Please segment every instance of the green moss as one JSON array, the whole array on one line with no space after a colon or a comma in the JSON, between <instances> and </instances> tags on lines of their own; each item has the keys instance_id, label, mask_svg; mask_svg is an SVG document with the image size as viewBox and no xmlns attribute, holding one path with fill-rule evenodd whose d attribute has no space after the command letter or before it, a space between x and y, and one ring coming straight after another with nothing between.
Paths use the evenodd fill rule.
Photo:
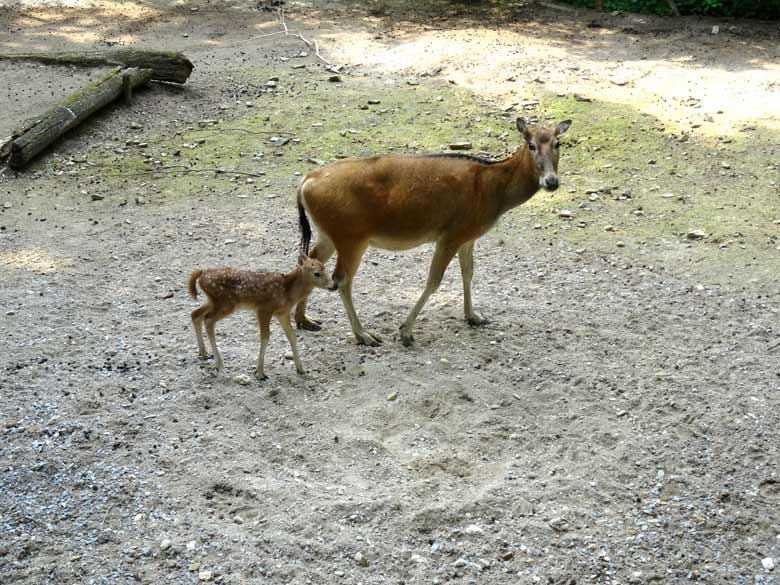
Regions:
<instances>
[{"instance_id":1,"label":"green moss","mask_svg":"<svg viewBox=\"0 0 780 585\"><path fill-rule=\"evenodd\" d=\"M779 226L771 222L780 218L779 169L769 166L776 158L777 132L764 128L728 136L726 142L698 133L684 139L669 133L657 119L626 106L541 95L540 114L550 120L573 119L572 129L564 136L560 165L562 187L555 194L541 192L495 228L502 238L519 250L552 244L589 254L606 254L689 274L706 284L738 285L754 279L759 285L774 286ZM484 151L503 157L521 142L513 124L516 114L499 111L483 103L461 88L432 79L410 86L403 80L377 80L346 77L343 83L328 83L328 74L319 69L293 70L285 66L278 68L237 68L230 73L236 85L258 91L272 75L279 78L276 91L240 96L217 126L184 130L180 136L150 138L149 152L165 164L204 169L226 168L261 175L250 188L243 176L231 182L231 176L202 173L150 175L159 189L171 199L209 192L247 192L256 198L271 194L292 199L300 176L313 166L308 158L328 162L342 156L360 157L388 153L437 152L453 141L468 140L474 144L474 152ZM128 156L113 159L106 172L117 179L155 167L142 159L142 151L130 146ZM709 234L704 240L689 240L685 234L695 228ZM295 139L280 147L269 142L274 134ZM564 207L575 212L572 220L560 219L555 211ZM200 139L206 142L194 148L183 147ZM254 108L243 105L251 99Z\"/></svg>"}]
</instances>

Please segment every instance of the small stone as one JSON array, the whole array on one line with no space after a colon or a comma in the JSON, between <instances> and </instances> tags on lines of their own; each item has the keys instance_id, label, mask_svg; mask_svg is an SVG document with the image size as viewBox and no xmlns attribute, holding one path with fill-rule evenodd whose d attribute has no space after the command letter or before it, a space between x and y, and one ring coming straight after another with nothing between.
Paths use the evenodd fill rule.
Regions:
<instances>
[{"instance_id":1,"label":"small stone","mask_svg":"<svg viewBox=\"0 0 780 585\"><path fill-rule=\"evenodd\" d=\"M368 559L365 556L362 552L357 552L353 557L355 561L359 566L364 567L368 567L369 563Z\"/></svg>"},{"instance_id":2,"label":"small stone","mask_svg":"<svg viewBox=\"0 0 780 585\"><path fill-rule=\"evenodd\" d=\"M209 581L213 580L214 576L213 572L211 571L203 571L199 572L198 577L199 581Z\"/></svg>"},{"instance_id":3,"label":"small stone","mask_svg":"<svg viewBox=\"0 0 780 585\"><path fill-rule=\"evenodd\" d=\"M273 88L277 87L277 81L273 80L270 80L265 83L265 86L269 88Z\"/></svg>"},{"instance_id":4,"label":"small stone","mask_svg":"<svg viewBox=\"0 0 780 585\"><path fill-rule=\"evenodd\" d=\"M94 201L100 201L105 199L105 197L101 195L97 194L92 194L91 196L91 200Z\"/></svg>"},{"instance_id":5,"label":"small stone","mask_svg":"<svg viewBox=\"0 0 780 585\"><path fill-rule=\"evenodd\" d=\"M575 93L573 96L576 101L583 102L592 102L592 99L586 96L584 96L580 94Z\"/></svg>"},{"instance_id":6,"label":"small stone","mask_svg":"<svg viewBox=\"0 0 780 585\"><path fill-rule=\"evenodd\" d=\"M712 27L711 32L713 35L717 35L719 33L720 29L721 28L717 25L716 25Z\"/></svg>"},{"instance_id":7,"label":"small stone","mask_svg":"<svg viewBox=\"0 0 780 585\"><path fill-rule=\"evenodd\" d=\"M762 559L761 563L763 567L766 571L770 571L774 569L775 565L774 559L770 557L769 557Z\"/></svg>"},{"instance_id":8,"label":"small stone","mask_svg":"<svg viewBox=\"0 0 780 585\"><path fill-rule=\"evenodd\" d=\"M329 75L328 81L334 83L338 83L342 81L342 80L341 76L337 75L331 75L330 77Z\"/></svg>"},{"instance_id":9,"label":"small stone","mask_svg":"<svg viewBox=\"0 0 780 585\"><path fill-rule=\"evenodd\" d=\"M11 203L7 202L3 204L3 208L5 209L9 209L12 208L13 205Z\"/></svg>"},{"instance_id":10,"label":"small stone","mask_svg":"<svg viewBox=\"0 0 780 585\"><path fill-rule=\"evenodd\" d=\"M201 566L201 563L196 561L196 562L191 563L188 568L191 572L194 572L199 570Z\"/></svg>"},{"instance_id":11,"label":"small stone","mask_svg":"<svg viewBox=\"0 0 780 585\"><path fill-rule=\"evenodd\" d=\"M564 219L573 217L573 213L571 210L565 209L560 209L562 210L558 210L557 215L562 218L564 218Z\"/></svg>"},{"instance_id":12,"label":"small stone","mask_svg":"<svg viewBox=\"0 0 780 585\"><path fill-rule=\"evenodd\" d=\"M612 225L608 225L603 229L608 232L613 232L615 231L615 227Z\"/></svg>"},{"instance_id":13,"label":"small stone","mask_svg":"<svg viewBox=\"0 0 780 585\"><path fill-rule=\"evenodd\" d=\"M731 165L729 163L724 161L724 162L721 163L721 167L724 169L731 169Z\"/></svg>"},{"instance_id":14,"label":"small stone","mask_svg":"<svg viewBox=\"0 0 780 585\"><path fill-rule=\"evenodd\" d=\"M419 85L419 82L417 80L413 79L409 79L408 81L407 79L407 84L411 86L415 86Z\"/></svg>"},{"instance_id":15,"label":"small stone","mask_svg":"<svg viewBox=\"0 0 780 585\"><path fill-rule=\"evenodd\" d=\"M598 200L599 198L598 194L594 193L591 193L589 197L589 201L593 202Z\"/></svg>"},{"instance_id":16,"label":"small stone","mask_svg":"<svg viewBox=\"0 0 780 585\"><path fill-rule=\"evenodd\" d=\"M250 377L248 375L244 374L235 375L232 379L233 382L240 385L249 385L251 381Z\"/></svg>"},{"instance_id":17,"label":"small stone","mask_svg":"<svg viewBox=\"0 0 780 585\"><path fill-rule=\"evenodd\" d=\"M426 562L426 559L422 556L418 554L412 554L409 559L411 563L421 564Z\"/></svg>"},{"instance_id":18,"label":"small stone","mask_svg":"<svg viewBox=\"0 0 780 585\"><path fill-rule=\"evenodd\" d=\"M548 524L551 528L557 532L566 532L568 529L568 525L565 519L557 517L550 520Z\"/></svg>"},{"instance_id":19,"label":"small stone","mask_svg":"<svg viewBox=\"0 0 780 585\"><path fill-rule=\"evenodd\" d=\"M676 196L672 193L668 192L660 195L662 198L669 199L673 198Z\"/></svg>"},{"instance_id":20,"label":"small stone","mask_svg":"<svg viewBox=\"0 0 780 585\"><path fill-rule=\"evenodd\" d=\"M160 544L160 550L165 551L171 548L172 544L171 540L169 539L163 539Z\"/></svg>"},{"instance_id":21,"label":"small stone","mask_svg":"<svg viewBox=\"0 0 780 585\"><path fill-rule=\"evenodd\" d=\"M476 535L483 534L484 530L476 524L473 524L468 526L464 529L464 533L470 535Z\"/></svg>"},{"instance_id":22,"label":"small stone","mask_svg":"<svg viewBox=\"0 0 780 585\"><path fill-rule=\"evenodd\" d=\"M253 102L249 101L248 101L246 102L245 103L246 107L251 108L254 106Z\"/></svg>"},{"instance_id":23,"label":"small stone","mask_svg":"<svg viewBox=\"0 0 780 585\"><path fill-rule=\"evenodd\" d=\"M398 396L398 392L393 392L388 395L387 396L387 401L394 401L396 400Z\"/></svg>"},{"instance_id":24,"label":"small stone","mask_svg":"<svg viewBox=\"0 0 780 585\"><path fill-rule=\"evenodd\" d=\"M376 99L368 99L367 102L370 105L377 105L381 103L380 100Z\"/></svg>"},{"instance_id":25,"label":"small stone","mask_svg":"<svg viewBox=\"0 0 780 585\"><path fill-rule=\"evenodd\" d=\"M508 561L513 559L515 554L511 551L506 551L499 555L499 559L503 561Z\"/></svg>"},{"instance_id":26,"label":"small stone","mask_svg":"<svg viewBox=\"0 0 780 585\"><path fill-rule=\"evenodd\" d=\"M16 313L16 311L12 310L10 310L5 313L6 316L14 316Z\"/></svg>"},{"instance_id":27,"label":"small stone","mask_svg":"<svg viewBox=\"0 0 780 585\"><path fill-rule=\"evenodd\" d=\"M234 523L240 525L244 524L244 520L241 516L237 515L233 518Z\"/></svg>"},{"instance_id":28,"label":"small stone","mask_svg":"<svg viewBox=\"0 0 780 585\"><path fill-rule=\"evenodd\" d=\"M194 540L190 541L186 544L186 550L190 551L194 551L196 548L196 541Z\"/></svg>"},{"instance_id":29,"label":"small stone","mask_svg":"<svg viewBox=\"0 0 780 585\"><path fill-rule=\"evenodd\" d=\"M472 142L456 142L450 144L449 147L450 150L469 150L473 148Z\"/></svg>"},{"instance_id":30,"label":"small stone","mask_svg":"<svg viewBox=\"0 0 780 585\"><path fill-rule=\"evenodd\" d=\"M542 224L534 224L533 227L533 229L537 230L541 230L542 228Z\"/></svg>"},{"instance_id":31,"label":"small stone","mask_svg":"<svg viewBox=\"0 0 780 585\"><path fill-rule=\"evenodd\" d=\"M689 239L703 239L708 237L707 233L700 229L692 229L687 232L686 237Z\"/></svg>"}]
</instances>

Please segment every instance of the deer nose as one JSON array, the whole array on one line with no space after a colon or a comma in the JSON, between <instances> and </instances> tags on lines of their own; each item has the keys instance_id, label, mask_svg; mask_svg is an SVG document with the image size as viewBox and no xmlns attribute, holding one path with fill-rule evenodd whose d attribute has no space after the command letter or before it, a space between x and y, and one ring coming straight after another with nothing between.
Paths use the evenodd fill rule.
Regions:
<instances>
[{"instance_id":1,"label":"deer nose","mask_svg":"<svg viewBox=\"0 0 780 585\"><path fill-rule=\"evenodd\" d=\"M545 188L549 191L556 191L559 186L559 179L555 176L550 177L545 177L544 184Z\"/></svg>"},{"instance_id":2,"label":"deer nose","mask_svg":"<svg viewBox=\"0 0 780 585\"><path fill-rule=\"evenodd\" d=\"M334 281L332 285L333 286L328 287L328 290L332 291L336 291L338 288L338 283Z\"/></svg>"}]
</instances>

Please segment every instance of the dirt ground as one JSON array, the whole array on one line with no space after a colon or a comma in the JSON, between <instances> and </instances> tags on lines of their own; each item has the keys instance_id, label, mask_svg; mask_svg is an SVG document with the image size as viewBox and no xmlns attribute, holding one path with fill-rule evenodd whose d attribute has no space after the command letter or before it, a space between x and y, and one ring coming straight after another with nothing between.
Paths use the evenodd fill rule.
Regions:
<instances>
[{"instance_id":1,"label":"dirt ground","mask_svg":"<svg viewBox=\"0 0 780 585\"><path fill-rule=\"evenodd\" d=\"M780 568L780 310L778 290L780 218L780 31L775 23L605 15L550 4L449 2L287 3L285 21L318 45L325 59L341 66L338 83L301 39L279 35L278 13L268 2L3 2L0 6L0 52L145 46L185 52L197 66L185 87L155 84L76 130L23 172L3 171L0 181L0 583L88 583L373 584L776 583ZM357 309L365 324L386 339L378 349L353 345L339 296L318 290L310 306L324 330L297 333L307 376L296 375L281 331L273 328L264 382L240 383L253 367L259 340L251 314L232 317L217 328L227 370L219 375L197 360L185 279L195 267L223 265L288 270L299 243L293 197L301 172L342 156L439 151L453 141L470 140L478 152L500 157L521 143L513 124L518 114L533 120L572 118L560 162L562 188L509 213L476 247L475 305L492 323L472 329L463 321L460 276L454 266L417 322L414 348L402 348L396 330L422 290L431 247L404 253L369 250L355 284ZM0 61L0 137L101 72Z\"/></svg>"}]
</instances>

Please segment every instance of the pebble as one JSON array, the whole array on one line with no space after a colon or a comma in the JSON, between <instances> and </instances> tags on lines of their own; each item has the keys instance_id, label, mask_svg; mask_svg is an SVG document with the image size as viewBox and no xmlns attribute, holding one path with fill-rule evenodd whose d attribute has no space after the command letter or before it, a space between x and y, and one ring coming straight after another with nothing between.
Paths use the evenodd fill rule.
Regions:
<instances>
[{"instance_id":1,"label":"pebble","mask_svg":"<svg viewBox=\"0 0 780 585\"><path fill-rule=\"evenodd\" d=\"M456 142L449 144L449 150L469 150L473 148L472 142Z\"/></svg>"},{"instance_id":2,"label":"pebble","mask_svg":"<svg viewBox=\"0 0 780 585\"><path fill-rule=\"evenodd\" d=\"M763 567L766 571L770 571L774 569L775 565L774 559L770 557L769 557L762 559L761 563Z\"/></svg>"},{"instance_id":3,"label":"pebble","mask_svg":"<svg viewBox=\"0 0 780 585\"><path fill-rule=\"evenodd\" d=\"M250 377L248 375L244 374L235 375L232 379L233 382L240 385L249 385L251 381Z\"/></svg>"},{"instance_id":4,"label":"pebble","mask_svg":"<svg viewBox=\"0 0 780 585\"><path fill-rule=\"evenodd\" d=\"M189 551L194 551L196 548L196 541L194 540L190 541L186 544L186 549Z\"/></svg>"},{"instance_id":5,"label":"pebble","mask_svg":"<svg viewBox=\"0 0 780 585\"><path fill-rule=\"evenodd\" d=\"M342 81L341 77L338 75L330 75L328 79L329 82L337 83Z\"/></svg>"},{"instance_id":6,"label":"pebble","mask_svg":"<svg viewBox=\"0 0 780 585\"><path fill-rule=\"evenodd\" d=\"M199 581L209 581L213 580L214 576L213 572L211 571L203 571L199 572L198 577Z\"/></svg>"},{"instance_id":7,"label":"pebble","mask_svg":"<svg viewBox=\"0 0 780 585\"><path fill-rule=\"evenodd\" d=\"M388 395L387 396L387 401L394 401L396 400L398 396L398 392L393 392Z\"/></svg>"},{"instance_id":8,"label":"pebble","mask_svg":"<svg viewBox=\"0 0 780 585\"><path fill-rule=\"evenodd\" d=\"M464 533L470 535L476 535L483 534L484 530L476 524L473 524L468 526L464 529Z\"/></svg>"},{"instance_id":9,"label":"pebble","mask_svg":"<svg viewBox=\"0 0 780 585\"><path fill-rule=\"evenodd\" d=\"M418 554L412 554L409 559L411 563L421 564L426 562L425 558Z\"/></svg>"},{"instance_id":10,"label":"pebble","mask_svg":"<svg viewBox=\"0 0 780 585\"><path fill-rule=\"evenodd\" d=\"M160 549L164 551L165 551L171 548L172 544L171 540L169 539L163 539L160 544Z\"/></svg>"},{"instance_id":11,"label":"pebble","mask_svg":"<svg viewBox=\"0 0 780 585\"><path fill-rule=\"evenodd\" d=\"M573 212L570 210L566 209L562 209L557 212L558 216L562 218L569 218L573 217Z\"/></svg>"},{"instance_id":12,"label":"pebble","mask_svg":"<svg viewBox=\"0 0 780 585\"><path fill-rule=\"evenodd\" d=\"M709 236L707 233L700 229L692 229L687 232L686 237L689 239L703 239Z\"/></svg>"},{"instance_id":13,"label":"pebble","mask_svg":"<svg viewBox=\"0 0 780 585\"><path fill-rule=\"evenodd\" d=\"M241 516L237 515L233 518L234 523L240 525L244 524L244 520Z\"/></svg>"},{"instance_id":14,"label":"pebble","mask_svg":"<svg viewBox=\"0 0 780 585\"><path fill-rule=\"evenodd\" d=\"M367 567L369 564L368 560L362 552L357 552L353 557L355 561L359 566L363 567Z\"/></svg>"}]
</instances>

